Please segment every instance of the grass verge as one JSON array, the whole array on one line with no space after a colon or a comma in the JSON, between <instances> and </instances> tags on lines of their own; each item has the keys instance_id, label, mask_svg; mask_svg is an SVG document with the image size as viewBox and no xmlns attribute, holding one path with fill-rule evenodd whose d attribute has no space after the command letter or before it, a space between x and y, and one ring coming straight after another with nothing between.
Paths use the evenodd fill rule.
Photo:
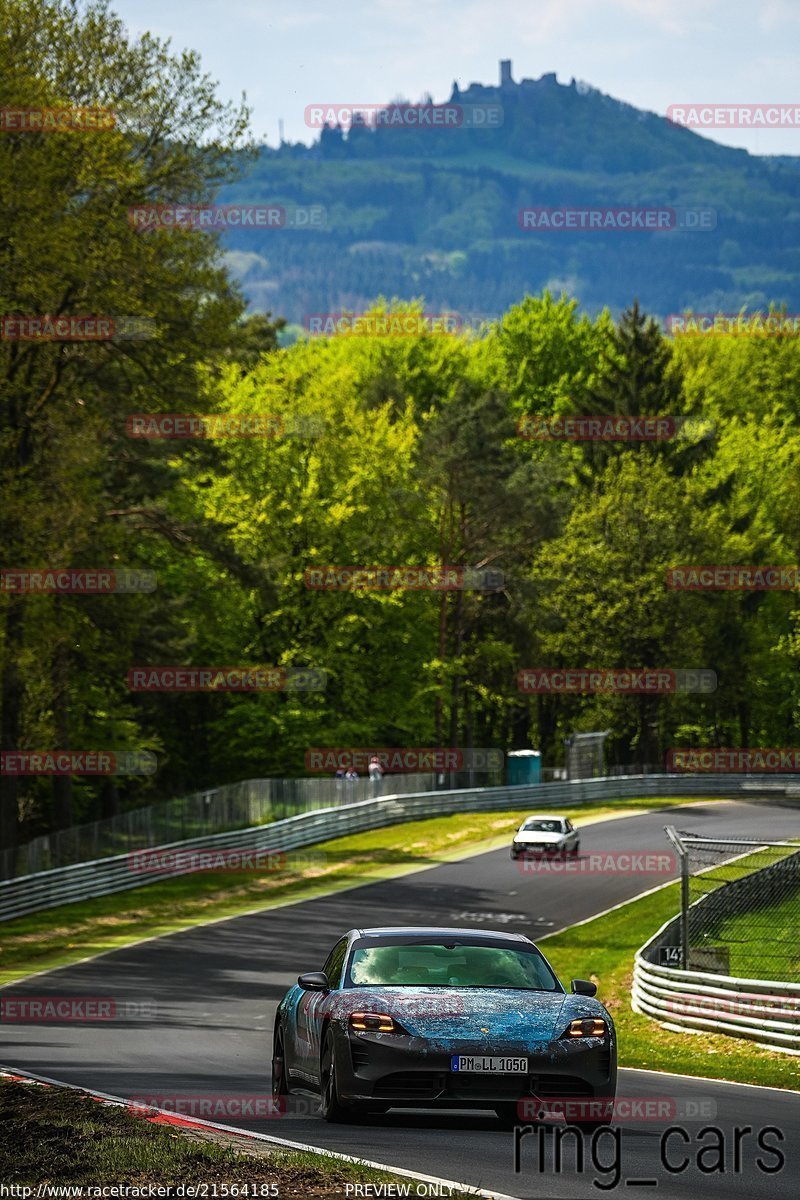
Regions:
<instances>
[{"instance_id":1,"label":"grass verge","mask_svg":"<svg viewBox=\"0 0 800 1200\"><path fill-rule=\"evenodd\" d=\"M77 1091L0 1080L0 1159L4 1164L3 1183L18 1186L48 1184L86 1187L108 1185L173 1188L179 1184L207 1185L206 1196L313 1198L344 1198L346 1184L398 1184L404 1180L395 1174L306 1152L291 1151L265 1143L230 1137L210 1131L197 1132L156 1124L119 1106L104 1105ZM453 1190L453 1200L467 1194Z\"/></svg>"},{"instance_id":2,"label":"grass verge","mask_svg":"<svg viewBox=\"0 0 800 1200\"><path fill-rule=\"evenodd\" d=\"M798 946L798 915L800 911L800 894L796 889L793 894L771 904L746 913L732 915L722 920L713 931L715 941L729 948L731 974L746 978L783 979L796 982L800 977L800 950Z\"/></svg>"},{"instance_id":3,"label":"grass verge","mask_svg":"<svg viewBox=\"0 0 800 1200\"><path fill-rule=\"evenodd\" d=\"M496 813L461 813L391 826L325 842L287 856L286 869L266 873L200 872L101 897L46 910L0 924L0 987L33 973L63 966L150 937L174 932L214 920L311 898L384 878L400 876L451 860L506 845L529 808ZM557 809L579 824L606 816L627 815L689 802L663 799L646 799ZM313 852L313 865L303 865Z\"/></svg>"},{"instance_id":4,"label":"grass verge","mask_svg":"<svg viewBox=\"0 0 800 1200\"><path fill-rule=\"evenodd\" d=\"M700 1076L724 1080L800 1090L800 1061L796 1057L762 1049L748 1041L710 1033L673 1033L651 1019L633 1012L630 1005L634 954L663 923L680 911L679 887L676 883L581 925L537 939L562 980L578 977L591 979L598 984L598 997L612 1013L618 1033L620 1066Z\"/></svg>"}]
</instances>

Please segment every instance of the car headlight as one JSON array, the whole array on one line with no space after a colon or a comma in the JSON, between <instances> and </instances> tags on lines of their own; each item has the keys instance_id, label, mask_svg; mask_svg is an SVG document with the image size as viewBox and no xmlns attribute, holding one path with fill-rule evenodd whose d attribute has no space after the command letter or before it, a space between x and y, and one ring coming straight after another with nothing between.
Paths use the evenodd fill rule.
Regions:
<instances>
[{"instance_id":1,"label":"car headlight","mask_svg":"<svg viewBox=\"0 0 800 1200\"><path fill-rule=\"evenodd\" d=\"M349 1023L351 1030L359 1032L401 1033L405 1032L399 1024L389 1014L372 1012L355 1011L350 1014Z\"/></svg>"},{"instance_id":2,"label":"car headlight","mask_svg":"<svg viewBox=\"0 0 800 1200\"><path fill-rule=\"evenodd\" d=\"M586 1018L572 1020L561 1036L567 1038L606 1037L608 1033L608 1027L606 1021L601 1018Z\"/></svg>"}]
</instances>

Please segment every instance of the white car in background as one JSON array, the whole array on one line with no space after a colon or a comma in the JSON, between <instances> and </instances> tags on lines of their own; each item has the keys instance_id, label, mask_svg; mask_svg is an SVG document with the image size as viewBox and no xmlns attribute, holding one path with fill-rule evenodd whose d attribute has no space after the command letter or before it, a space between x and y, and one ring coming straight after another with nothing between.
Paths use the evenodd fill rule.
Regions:
<instances>
[{"instance_id":1,"label":"white car in background","mask_svg":"<svg viewBox=\"0 0 800 1200\"><path fill-rule=\"evenodd\" d=\"M511 848L511 858L515 860L528 855L558 855L565 858L567 854L577 857L579 850L579 833L568 818L544 814L528 816L518 830L514 837Z\"/></svg>"}]
</instances>

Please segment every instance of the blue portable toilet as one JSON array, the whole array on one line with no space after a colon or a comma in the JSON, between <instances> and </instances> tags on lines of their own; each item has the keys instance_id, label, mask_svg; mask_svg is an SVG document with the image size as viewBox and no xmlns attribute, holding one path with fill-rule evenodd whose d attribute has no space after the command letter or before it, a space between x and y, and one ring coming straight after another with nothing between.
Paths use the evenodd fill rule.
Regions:
<instances>
[{"instance_id":1,"label":"blue portable toilet","mask_svg":"<svg viewBox=\"0 0 800 1200\"><path fill-rule=\"evenodd\" d=\"M510 751L507 755L507 782L509 786L515 785L536 784L541 783L541 751L527 750Z\"/></svg>"}]
</instances>

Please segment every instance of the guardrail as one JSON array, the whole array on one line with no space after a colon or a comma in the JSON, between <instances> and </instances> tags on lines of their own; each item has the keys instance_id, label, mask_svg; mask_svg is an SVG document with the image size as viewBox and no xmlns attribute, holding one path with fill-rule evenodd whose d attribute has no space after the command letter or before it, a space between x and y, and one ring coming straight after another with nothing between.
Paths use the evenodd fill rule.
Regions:
<instances>
[{"instance_id":1,"label":"guardrail","mask_svg":"<svg viewBox=\"0 0 800 1200\"><path fill-rule=\"evenodd\" d=\"M364 777L354 780L335 779L330 777L287 779L274 778L250 779L217 787L41 835L13 849L0 850L0 881L119 854L135 849L206 836L286 818L299 813L386 795L475 785L475 780L468 772L448 775L429 772L410 775L393 776L374 781Z\"/></svg>"},{"instance_id":2,"label":"guardrail","mask_svg":"<svg viewBox=\"0 0 800 1200\"><path fill-rule=\"evenodd\" d=\"M674 1031L708 1031L749 1039L766 1048L800 1055L800 984L747 979L665 967L648 962L639 950L634 961L632 1004L634 1011L652 1018Z\"/></svg>"},{"instance_id":3,"label":"guardrail","mask_svg":"<svg viewBox=\"0 0 800 1200\"><path fill-rule=\"evenodd\" d=\"M800 983L744 978L669 966L655 961L663 947L676 945L681 939L681 918L679 914L666 922L635 955L631 1001L633 1010L658 1021L667 1028L678 1031L707 1031L748 1039L765 1048L800 1055ZM743 910L750 887L750 904L763 901L764 887L777 873L788 873L796 878L800 856L796 854L710 892L688 910L690 927L693 917L706 916L714 906L722 912Z\"/></svg>"},{"instance_id":4,"label":"guardrail","mask_svg":"<svg viewBox=\"0 0 800 1200\"><path fill-rule=\"evenodd\" d=\"M774 776L763 777L764 787L759 790L759 777L723 776L710 777L652 776L621 777L557 783L400 794L304 813L281 821L167 844L158 850L245 849L267 851L296 849L345 835L397 823L464 811L499 811L515 808L551 807L639 797L692 797L745 795L752 800L762 790L766 797L775 797ZM144 884L187 873L186 868L160 872L147 880L133 868L130 853L54 869L0 882L0 922L51 907L139 887Z\"/></svg>"}]
</instances>

